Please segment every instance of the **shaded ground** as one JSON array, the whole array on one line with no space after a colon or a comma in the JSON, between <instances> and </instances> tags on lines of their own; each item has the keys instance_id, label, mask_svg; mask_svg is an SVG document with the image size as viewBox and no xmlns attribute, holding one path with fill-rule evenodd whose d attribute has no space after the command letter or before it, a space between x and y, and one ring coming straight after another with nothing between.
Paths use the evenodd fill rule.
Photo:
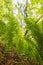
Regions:
<instances>
[{"instance_id":1,"label":"shaded ground","mask_svg":"<svg viewBox=\"0 0 43 65\"><path fill-rule=\"evenodd\" d=\"M17 53L17 52L13 50L9 50L6 54L5 56L3 51L4 49L4 48L1 42L0 44L0 65L41 65L37 62L32 62L28 61L26 57L24 56L20 57ZM43 65L43 63L41 64L42 65Z\"/></svg>"}]
</instances>

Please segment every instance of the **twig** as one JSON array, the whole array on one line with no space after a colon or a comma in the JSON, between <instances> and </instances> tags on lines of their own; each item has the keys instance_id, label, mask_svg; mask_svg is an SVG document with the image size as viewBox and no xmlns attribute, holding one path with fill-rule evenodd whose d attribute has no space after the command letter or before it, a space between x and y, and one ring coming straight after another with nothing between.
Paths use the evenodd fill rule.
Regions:
<instances>
[{"instance_id":1,"label":"twig","mask_svg":"<svg viewBox=\"0 0 43 65\"><path fill-rule=\"evenodd\" d=\"M37 24L39 21L43 16L42 14L35 23Z\"/></svg>"}]
</instances>

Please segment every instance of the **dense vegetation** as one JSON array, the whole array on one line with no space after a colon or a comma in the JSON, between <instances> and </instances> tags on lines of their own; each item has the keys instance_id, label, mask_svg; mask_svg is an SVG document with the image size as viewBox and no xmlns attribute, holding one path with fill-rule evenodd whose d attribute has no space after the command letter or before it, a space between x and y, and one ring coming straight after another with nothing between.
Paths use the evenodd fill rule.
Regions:
<instances>
[{"instance_id":1,"label":"dense vegetation","mask_svg":"<svg viewBox=\"0 0 43 65\"><path fill-rule=\"evenodd\" d=\"M20 3L20 1L15 4L15 2L14 4L15 0L0 0L0 65L13 65L14 62L14 65L20 65L18 64L22 65L20 64L25 65L37 65L35 64L40 65L38 64L43 65L43 0L38 0L40 1L36 0L27 0L23 2ZM16 62L15 60L16 58ZM13 64L10 64L11 63Z\"/></svg>"}]
</instances>

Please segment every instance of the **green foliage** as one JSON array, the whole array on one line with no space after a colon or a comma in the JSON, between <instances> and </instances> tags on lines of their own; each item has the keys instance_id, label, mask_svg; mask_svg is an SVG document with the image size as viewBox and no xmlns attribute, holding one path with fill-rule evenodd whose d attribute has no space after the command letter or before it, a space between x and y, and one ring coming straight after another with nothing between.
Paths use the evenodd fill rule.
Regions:
<instances>
[{"instance_id":1,"label":"green foliage","mask_svg":"<svg viewBox=\"0 0 43 65\"><path fill-rule=\"evenodd\" d=\"M0 6L1 4L0 9L0 34L1 42L2 40L5 44L5 51L8 51L11 47L11 49L15 49L18 53L18 54L23 55L27 55L25 56L29 58L27 59L34 60L38 61L43 60L43 28L42 30L43 26L42 28L43 24L43 16L42 17L40 22L40 19L38 19L39 17L37 16L41 15L40 16L43 15L43 13L42 14L43 10L43 6L42 5L43 1L41 0L38 1L38 0L30 0L31 2L31 4L24 5L27 6L27 14L30 16L27 16L26 18L25 14L26 15L25 11L26 12L26 10L25 10L24 14L24 24L25 22L26 26L24 26L24 28L20 26L20 24L18 22L19 19L21 24L21 19L20 18L22 17L23 19L23 16L20 17L20 16L16 15L16 17L14 17L13 12L13 7L12 0L2 0L4 1L0 0ZM39 2L40 1L41 5L41 8L37 8L37 6ZM34 11L36 16L37 17L32 16L34 15ZM17 13L20 14L20 13L21 12ZM35 5L36 3L36 7ZM7 24L6 22L7 20ZM27 31L27 33L25 32ZM25 34L26 33L26 36Z\"/></svg>"},{"instance_id":2,"label":"green foliage","mask_svg":"<svg viewBox=\"0 0 43 65\"><path fill-rule=\"evenodd\" d=\"M31 39L34 38L32 39L36 41L36 45L38 45L38 48L36 47L39 53L39 54L43 60L43 55L42 57L43 53L43 47L42 49L43 45L43 41L42 43L43 35L41 31L43 31L39 29L41 28L36 24L31 22L32 20L30 22L30 19L26 18L25 21L27 25L26 26L27 30L29 31L30 29L31 33L31 34L32 35L26 37L29 38L31 36L33 37ZM29 35L29 33L27 34ZM34 21L34 20L33 19L33 21ZM32 40L30 40L30 41L31 41ZM34 42L34 44L35 44L35 43Z\"/></svg>"}]
</instances>

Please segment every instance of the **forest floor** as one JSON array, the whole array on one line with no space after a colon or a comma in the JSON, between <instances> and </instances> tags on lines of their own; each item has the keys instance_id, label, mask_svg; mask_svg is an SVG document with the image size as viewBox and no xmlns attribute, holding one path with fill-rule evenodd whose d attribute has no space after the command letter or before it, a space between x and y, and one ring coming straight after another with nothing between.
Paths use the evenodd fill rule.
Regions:
<instances>
[{"instance_id":1,"label":"forest floor","mask_svg":"<svg viewBox=\"0 0 43 65\"><path fill-rule=\"evenodd\" d=\"M10 50L5 54L7 55L4 55L3 50L3 46L4 45L0 44L0 65L40 65L39 62L31 62L28 60L27 59L25 56L21 56L21 58L17 53L17 52L13 50L14 51ZM42 63L41 65L43 65Z\"/></svg>"}]
</instances>

